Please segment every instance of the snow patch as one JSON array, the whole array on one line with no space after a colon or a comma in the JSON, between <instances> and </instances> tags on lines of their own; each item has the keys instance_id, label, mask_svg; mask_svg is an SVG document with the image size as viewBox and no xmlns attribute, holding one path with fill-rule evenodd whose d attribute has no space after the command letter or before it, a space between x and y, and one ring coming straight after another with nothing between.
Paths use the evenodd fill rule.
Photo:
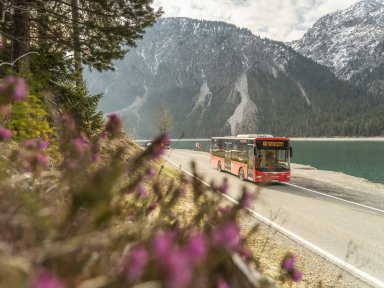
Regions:
<instances>
[{"instance_id":1,"label":"snow patch","mask_svg":"<svg viewBox=\"0 0 384 288\"><path fill-rule=\"evenodd\" d=\"M139 110L147 100L148 96L148 89L145 85L144 87L145 91L143 95L139 96L136 96L135 100L132 103L132 104L127 107L124 108L107 114L105 115L114 114L122 115L127 114L133 114L138 119L140 119L140 116L138 112Z\"/></svg>"},{"instance_id":2,"label":"snow patch","mask_svg":"<svg viewBox=\"0 0 384 288\"><path fill-rule=\"evenodd\" d=\"M201 119L206 110L210 107L212 98L212 93L209 88L208 85L207 80L204 80L200 88L199 94L198 94L193 98L197 98L194 106L192 110L187 116L188 117L200 107L204 108L203 109L201 113L200 118ZM202 73L205 79L205 77L204 72L202 70Z\"/></svg>"},{"instance_id":3,"label":"snow patch","mask_svg":"<svg viewBox=\"0 0 384 288\"><path fill-rule=\"evenodd\" d=\"M255 104L250 99L248 90L248 86L247 71L244 71L240 78L236 83L233 92L232 90L232 95L237 92L241 95L241 102L236 108L233 114L227 121L231 128L231 135L235 135L243 122L247 118L246 115L256 114L257 108Z\"/></svg>"},{"instance_id":4,"label":"snow patch","mask_svg":"<svg viewBox=\"0 0 384 288\"><path fill-rule=\"evenodd\" d=\"M270 68L272 69L272 74L276 80L277 76L278 78L278 72L276 68L274 67Z\"/></svg>"},{"instance_id":5,"label":"snow patch","mask_svg":"<svg viewBox=\"0 0 384 288\"><path fill-rule=\"evenodd\" d=\"M308 96L305 91L301 84L302 83L297 82L297 84L300 90L303 97L306 101L308 105L311 105L311 103Z\"/></svg>"}]
</instances>

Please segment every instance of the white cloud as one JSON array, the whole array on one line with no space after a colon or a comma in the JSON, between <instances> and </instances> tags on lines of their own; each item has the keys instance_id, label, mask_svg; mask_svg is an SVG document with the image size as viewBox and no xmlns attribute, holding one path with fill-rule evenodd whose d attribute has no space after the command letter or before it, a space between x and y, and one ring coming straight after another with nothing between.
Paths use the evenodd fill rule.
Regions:
<instances>
[{"instance_id":1,"label":"white cloud","mask_svg":"<svg viewBox=\"0 0 384 288\"><path fill-rule=\"evenodd\" d=\"M255 34L277 40L284 41L290 41L302 37L306 30L313 25L315 21L326 14L348 7L359 1L357 0L256 0L154 0L155 7L163 7L165 17L187 17L199 19L222 21L228 22L240 27L245 27L250 29Z\"/></svg>"}]
</instances>

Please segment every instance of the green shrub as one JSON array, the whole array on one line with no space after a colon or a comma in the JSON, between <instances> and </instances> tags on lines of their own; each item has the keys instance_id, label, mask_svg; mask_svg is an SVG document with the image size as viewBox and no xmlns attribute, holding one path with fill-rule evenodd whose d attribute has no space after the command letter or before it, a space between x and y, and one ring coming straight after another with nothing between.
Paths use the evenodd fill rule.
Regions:
<instances>
[{"instance_id":1,"label":"green shrub","mask_svg":"<svg viewBox=\"0 0 384 288\"><path fill-rule=\"evenodd\" d=\"M27 98L27 101L19 102L14 103L12 107L12 119L7 123L7 127L13 131L13 139L16 140L33 139L31 138L41 137L46 138L53 134L53 131L49 123L48 118L48 114L44 108L44 106L40 99L33 95L29 95Z\"/></svg>"}]
</instances>

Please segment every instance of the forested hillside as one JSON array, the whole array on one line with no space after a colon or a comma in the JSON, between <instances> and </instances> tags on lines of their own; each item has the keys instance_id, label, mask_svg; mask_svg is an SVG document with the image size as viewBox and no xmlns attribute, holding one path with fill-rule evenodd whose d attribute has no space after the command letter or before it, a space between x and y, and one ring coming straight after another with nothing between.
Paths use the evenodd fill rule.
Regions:
<instances>
[{"instance_id":1,"label":"forested hillside","mask_svg":"<svg viewBox=\"0 0 384 288\"><path fill-rule=\"evenodd\" d=\"M249 31L224 22L203 21L184 18L162 18L152 27L148 28L144 39L138 41L136 47L122 59L114 62L115 70L104 73L86 73L85 78L92 93L105 93L98 108L105 113L117 113L122 117L126 131L135 138L149 138L156 134L159 109L163 104L168 108L175 124L170 132L173 137L178 137L183 134L188 138L247 133L268 133L289 136L376 136L384 134L383 119L377 116L384 111L384 98L372 94L363 87L359 87L349 81L338 79L329 68L318 64L294 51L281 42L264 39L254 35Z\"/></svg>"}]
</instances>

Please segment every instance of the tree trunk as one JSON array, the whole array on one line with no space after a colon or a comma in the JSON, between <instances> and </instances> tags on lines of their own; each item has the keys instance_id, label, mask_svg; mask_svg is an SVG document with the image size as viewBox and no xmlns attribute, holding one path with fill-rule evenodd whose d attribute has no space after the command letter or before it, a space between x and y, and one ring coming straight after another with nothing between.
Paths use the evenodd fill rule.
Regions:
<instances>
[{"instance_id":1,"label":"tree trunk","mask_svg":"<svg viewBox=\"0 0 384 288\"><path fill-rule=\"evenodd\" d=\"M21 57L15 64L17 72L21 74L27 74L30 69L30 60L29 55L25 55L30 51L30 0L14 0L14 12L13 16L14 30L13 34L14 38L13 43L13 61Z\"/></svg>"},{"instance_id":2,"label":"tree trunk","mask_svg":"<svg viewBox=\"0 0 384 288\"><path fill-rule=\"evenodd\" d=\"M82 78L81 53L80 30L79 23L79 19L78 0L71 0L72 18L72 39L73 43L74 61L75 79L76 87L80 88L85 85L84 84L83 77Z\"/></svg>"}]
</instances>

